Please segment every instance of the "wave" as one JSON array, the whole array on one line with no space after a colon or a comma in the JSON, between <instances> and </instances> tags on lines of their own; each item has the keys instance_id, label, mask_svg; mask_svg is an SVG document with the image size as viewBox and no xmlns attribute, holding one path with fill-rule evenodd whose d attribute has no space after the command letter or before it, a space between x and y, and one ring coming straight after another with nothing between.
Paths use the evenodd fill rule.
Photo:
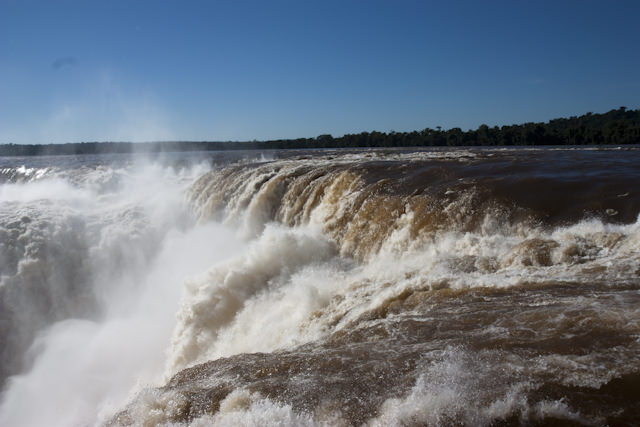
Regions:
<instances>
[{"instance_id":1,"label":"wave","mask_svg":"<svg viewBox=\"0 0 640 427\"><path fill-rule=\"evenodd\" d=\"M479 425L560 422L598 425L635 419L633 380L640 370L638 299L640 254L639 194L633 185L639 175L631 159L611 151L484 150L413 152L379 150L371 152L298 152L212 162L207 168L178 169L152 166L138 173L128 168L108 167L85 178L47 178L3 185L4 194L14 194L0 218L7 236L5 257L12 260L3 280L13 280L12 290L37 282L38 295L58 291L51 278L77 270L77 288L60 291L72 311L44 319L24 341L33 341L31 368L16 368L3 393L3 421L26 420L21 404L33 402L32 384L58 384L67 375L69 387L29 420L33 426L58 418L62 424L173 425L277 424L282 425ZM30 253L15 241L36 249L39 242L57 241L81 267L74 269L62 250L41 249L34 258L48 268L41 284L22 270ZM63 402L79 388L98 390L75 414ZM43 198L40 186L57 181L74 190L67 196ZM10 187L20 185L32 192L33 197ZM23 292L25 304L35 297Z\"/></svg>"},{"instance_id":2,"label":"wave","mask_svg":"<svg viewBox=\"0 0 640 427\"><path fill-rule=\"evenodd\" d=\"M214 219L237 227L252 243L244 254L187 283L167 368L168 385L139 397L115 419L122 425L150 413L167 423L217 423L226 418L226 401L241 395L246 403L232 416L250 425L259 407L261 416L281 423L399 425L409 423L443 425L451 423L489 425L500 419L508 423L542 423L557 420L597 425L621 412L634 419L627 406L600 407L600 413L580 403L580 396L598 400L596 389L638 371L637 302L640 226L637 215L627 224L606 211L608 201L633 195L624 176L598 208L567 214L576 198L535 211L523 202L514 188L510 200L500 196L501 177L474 170L472 186L454 172L469 170L468 159L446 159L449 176L441 177L442 162L412 165L324 158L286 160L257 165L232 165L206 173L191 188L189 197L202 221ZM551 178L543 177L502 177L510 182L537 182L542 192ZM395 167L420 175L421 192ZM591 203L588 182L576 189L585 203ZM301 249L291 239L291 233L310 239ZM573 181L557 171L559 186ZM283 254L283 242L295 250L296 256ZM278 267L265 276L262 272L266 265ZM170 409L157 401L171 401ZM546 393L545 386L561 392ZM162 415L150 408L162 408Z\"/></svg>"},{"instance_id":3,"label":"wave","mask_svg":"<svg viewBox=\"0 0 640 427\"><path fill-rule=\"evenodd\" d=\"M169 342L180 291L176 285L191 271L206 268L216 250L188 231L194 229L194 217L184 202L184 186L203 170L196 167L189 170L168 169L159 165L137 164L135 168L84 167L64 172L74 180L51 176L27 182L4 183L1 188L0 220L0 332L2 398L0 416L2 425L66 425L88 422L100 414L99 406L115 404L110 399L125 401L128 393L140 378L149 378L152 365L162 372L164 358L160 355L159 366L152 362ZM202 226L197 231L206 236L227 236L220 227ZM114 174L123 177L121 185L106 192L101 190ZM26 410L37 401L40 411ZM139 357L125 356L135 347ZM93 389L79 398L79 390ZM187 252L201 247L201 254ZM75 401L73 408L64 402ZM234 236L229 232L228 243Z\"/></svg>"},{"instance_id":4,"label":"wave","mask_svg":"<svg viewBox=\"0 0 640 427\"><path fill-rule=\"evenodd\" d=\"M214 170L204 175L191 187L190 198L201 220L217 220L240 228L246 237L256 237L272 220L291 227L307 225L318 226L339 245L341 255L363 260L382 251L394 250L399 253L421 246L446 232L473 233L484 235L539 235L559 227L593 219L606 223L622 224L635 222L640 212L640 196L633 185L639 173L626 164L628 177L621 166L615 173L591 171L587 166L578 171L572 170L573 163L555 165L548 170L537 161L515 163L513 156L495 158L495 152L483 157L457 154L450 157L410 153L404 157L398 154L382 158L321 156L311 159L285 159L264 164L234 165ZM542 250L543 242L534 245Z\"/></svg>"}]
</instances>

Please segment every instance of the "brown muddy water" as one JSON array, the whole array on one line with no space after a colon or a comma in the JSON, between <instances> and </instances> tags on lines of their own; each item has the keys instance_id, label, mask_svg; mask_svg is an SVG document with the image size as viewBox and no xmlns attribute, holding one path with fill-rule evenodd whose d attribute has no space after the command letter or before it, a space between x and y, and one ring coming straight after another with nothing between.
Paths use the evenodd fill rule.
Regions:
<instances>
[{"instance_id":1,"label":"brown muddy water","mask_svg":"<svg viewBox=\"0 0 640 427\"><path fill-rule=\"evenodd\" d=\"M551 148L541 149L331 150L276 152L175 153L153 158L110 156L3 159L0 163L0 270L1 425L432 425L638 425L640 416L640 148Z\"/></svg>"}]
</instances>

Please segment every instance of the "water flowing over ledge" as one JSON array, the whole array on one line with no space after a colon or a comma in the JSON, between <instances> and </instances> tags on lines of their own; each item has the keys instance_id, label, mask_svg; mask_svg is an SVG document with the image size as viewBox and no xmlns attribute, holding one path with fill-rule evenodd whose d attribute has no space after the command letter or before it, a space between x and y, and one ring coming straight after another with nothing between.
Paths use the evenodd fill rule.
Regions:
<instances>
[{"instance_id":1,"label":"water flowing over ledge","mask_svg":"<svg viewBox=\"0 0 640 427\"><path fill-rule=\"evenodd\" d=\"M409 153L376 152L372 154L322 155L289 159L259 164L240 164L214 170L201 177L191 188L190 197L201 219L215 219L239 227L246 236L258 236L266 223L275 221L288 226L316 225L339 244L341 255L363 259L398 244L397 253L419 246L443 232L476 232L486 235L495 233L510 234L534 233L533 228L547 229L560 225L574 224L588 218L604 219L608 222L627 223L636 221L640 207L635 186L637 175L634 162L615 164L615 174L605 164L603 170L598 155L578 155L570 151L553 154L555 162L547 164L545 157L552 157L549 152L475 151L463 150Z\"/></svg>"},{"instance_id":2,"label":"water flowing over ledge","mask_svg":"<svg viewBox=\"0 0 640 427\"><path fill-rule=\"evenodd\" d=\"M5 167L0 236L3 262L1 296L3 321L0 339L15 346L2 354L7 368L0 419L34 425L57 418L60 424L161 425L473 425L633 423L639 419L637 379L640 372L640 192L640 151L632 147L624 151L579 149L383 151L324 151L234 154L238 159L214 158L206 168L198 158L143 166L109 162L45 168ZM39 398L29 391L33 384L60 384L67 377L69 395L91 386L97 391L73 411L57 400L30 419L19 412ZM75 364L65 368L59 355L68 353ZM12 308L33 306L33 313Z\"/></svg>"}]
</instances>

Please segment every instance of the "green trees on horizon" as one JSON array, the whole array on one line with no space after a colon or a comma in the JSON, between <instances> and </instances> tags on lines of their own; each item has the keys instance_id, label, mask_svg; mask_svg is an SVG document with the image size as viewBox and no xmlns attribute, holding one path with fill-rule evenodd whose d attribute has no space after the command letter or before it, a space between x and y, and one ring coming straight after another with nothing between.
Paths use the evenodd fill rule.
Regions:
<instances>
[{"instance_id":1,"label":"green trees on horizon","mask_svg":"<svg viewBox=\"0 0 640 427\"><path fill-rule=\"evenodd\" d=\"M427 128L420 131L386 133L377 131L349 134L335 138L327 133L313 138L302 138L290 140L279 140L242 142L180 141L139 143L117 142L91 142L60 144L23 145L13 144L0 145L0 156L20 156L45 155L124 153L141 152L149 153L177 151L199 151L261 149L349 148L366 147L492 146L563 145L616 145L640 143L640 110L629 110L623 107L601 114L588 113L578 117L552 119L546 123L528 123L499 127L490 127L484 124L474 130L464 131L458 127L443 131L438 125L435 129Z\"/></svg>"}]
</instances>

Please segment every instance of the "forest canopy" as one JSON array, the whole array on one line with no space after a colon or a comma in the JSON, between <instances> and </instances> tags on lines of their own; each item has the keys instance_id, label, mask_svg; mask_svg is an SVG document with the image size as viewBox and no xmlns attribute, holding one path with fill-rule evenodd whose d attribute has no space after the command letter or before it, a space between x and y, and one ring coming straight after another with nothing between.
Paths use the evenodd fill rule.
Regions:
<instances>
[{"instance_id":1,"label":"forest canopy","mask_svg":"<svg viewBox=\"0 0 640 427\"><path fill-rule=\"evenodd\" d=\"M126 142L88 142L57 144L6 144L0 145L0 156L64 155L83 154L126 153L140 152L147 153L189 151L243 150L254 149L289 149L377 147L486 146L574 145L619 145L640 143L640 110L629 110L623 107L601 114L587 113L579 117L561 118L551 120L545 123L528 123L498 127L489 127L483 124L474 130L463 131L459 128L444 130L439 127L409 132L365 132L337 137L327 134L311 138L288 139L263 141L173 141L136 143Z\"/></svg>"}]
</instances>

